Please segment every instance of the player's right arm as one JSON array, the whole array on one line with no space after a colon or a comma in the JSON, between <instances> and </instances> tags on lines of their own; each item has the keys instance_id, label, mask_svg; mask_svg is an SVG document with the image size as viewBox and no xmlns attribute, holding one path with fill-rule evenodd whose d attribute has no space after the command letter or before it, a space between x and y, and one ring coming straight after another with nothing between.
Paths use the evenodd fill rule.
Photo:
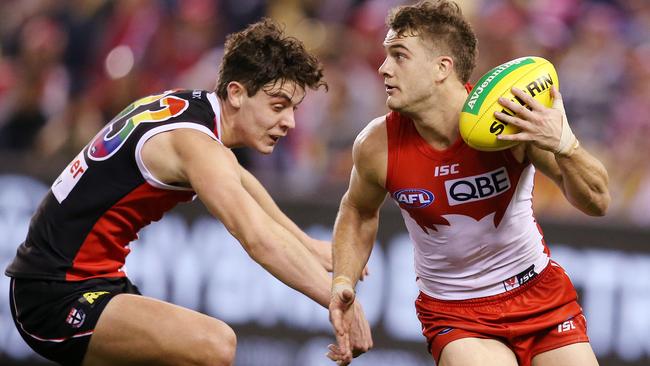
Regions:
<instances>
[{"instance_id":1,"label":"player's right arm","mask_svg":"<svg viewBox=\"0 0 650 366\"><path fill-rule=\"evenodd\" d=\"M353 357L349 339L355 332L351 329L354 310L352 306L354 299L354 288L370 256L378 228L379 212L386 195L385 185L387 152L385 117L373 121L358 135L353 147L353 167L348 189L342 199L334 227L333 244L333 258L334 276L330 306L330 320L334 328L338 346L331 346L328 356L340 365L347 365Z\"/></svg>"},{"instance_id":2,"label":"player's right arm","mask_svg":"<svg viewBox=\"0 0 650 366\"><path fill-rule=\"evenodd\" d=\"M243 186L240 168L235 156L230 150L203 133L190 129L179 129L170 132L157 135L145 144L143 151L143 158L148 167L154 170L156 177L166 182L182 182L190 185L210 212L219 219L234 237L239 241L250 256L274 276L289 286L303 293L325 307L329 304L331 278L315 258L296 237L267 214Z\"/></svg>"},{"instance_id":3,"label":"player's right arm","mask_svg":"<svg viewBox=\"0 0 650 366\"><path fill-rule=\"evenodd\" d=\"M357 136L353 148L353 166L348 189L341 201L334 228L333 243L334 278L346 278L350 280L352 286L355 286L370 255L375 239L378 227L379 211L384 201L386 194L385 184L387 157L385 117L373 121Z\"/></svg>"}]
</instances>

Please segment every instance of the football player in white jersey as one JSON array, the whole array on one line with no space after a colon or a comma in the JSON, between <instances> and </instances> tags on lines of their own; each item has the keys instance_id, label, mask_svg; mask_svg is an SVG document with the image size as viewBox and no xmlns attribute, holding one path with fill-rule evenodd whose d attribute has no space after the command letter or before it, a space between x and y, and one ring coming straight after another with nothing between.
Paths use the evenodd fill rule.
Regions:
<instances>
[{"instance_id":1,"label":"football player in white jersey","mask_svg":"<svg viewBox=\"0 0 650 366\"><path fill-rule=\"evenodd\" d=\"M551 260L532 213L532 178L536 168L549 177L561 188L569 203L588 215L603 216L609 204L608 176L604 166L581 146L569 129L559 90L553 89L554 105L548 109L520 90L512 90L530 109L507 100L498 101L515 115L496 114L496 118L522 128L520 133L500 138L522 142L511 149L497 152L479 152L464 144L459 134L458 119L469 89L466 85L475 65L477 39L455 2L440 0L399 7L392 11L387 21L389 30L384 41L386 57L378 71L385 81L389 114L375 119L358 135L353 148L353 167L348 190L342 200L336 222L333 243L334 276L330 309L330 317L338 342L330 347L329 357L340 365L347 365L356 354L350 347L349 341L355 286L371 252L377 230L379 211L388 192L399 205L415 249L416 280L421 292L415 304L429 348L438 366L498 365L503 366L592 366L598 363L588 342L585 320L572 284L560 266Z\"/></svg>"}]
</instances>

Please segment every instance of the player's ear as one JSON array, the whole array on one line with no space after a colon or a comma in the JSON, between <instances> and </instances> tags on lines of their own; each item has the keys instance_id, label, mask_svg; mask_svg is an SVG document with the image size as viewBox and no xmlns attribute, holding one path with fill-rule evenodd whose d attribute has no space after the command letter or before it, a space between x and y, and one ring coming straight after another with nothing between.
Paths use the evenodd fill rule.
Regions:
<instances>
[{"instance_id":1,"label":"player's ear","mask_svg":"<svg viewBox=\"0 0 650 366\"><path fill-rule=\"evenodd\" d=\"M434 68L435 68L436 77L436 81L442 81L451 75L454 70L454 63L453 59L449 56L439 56L436 60Z\"/></svg>"},{"instance_id":2,"label":"player's ear","mask_svg":"<svg viewBox=\"0 0 650 366\"><path fill-rule=\"evenodd\" d=\"M236 81L230 81L227 86L227 97L228 101L232 106L236 108L240 108L242 104L242 100L246 93L246 88L240 83Z\"/></svg>"}]
</instances>

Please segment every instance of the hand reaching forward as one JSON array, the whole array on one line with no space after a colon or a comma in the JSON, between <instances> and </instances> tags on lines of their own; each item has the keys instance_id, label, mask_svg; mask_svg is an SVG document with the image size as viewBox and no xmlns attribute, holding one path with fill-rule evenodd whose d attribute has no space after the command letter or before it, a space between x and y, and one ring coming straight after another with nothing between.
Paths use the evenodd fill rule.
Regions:
<instances>
[{"instance_id":1,"label":"hand reaching forward","mask_svg":"<svg viewBox=\"0 0 650 366\"><path fill-rule=\"evenodd\" d=\"M329 272L333 272L332 253L332 246L330 242L312 238L308 238L309 242L306 246L318 260L321 265ZM361 274L360 280L364 281L364 279L369 273L367 265L363 270Z\"/></svg>"},{"instance_id":2,"label":"hand reaching forward","mask_svg":"<svg viewBox=\"0 0 650 366\"><path fill-rule=\"evenodd\" d=\"M370 326L366 318L362 308L359 302L355 301L353 305L354 319L350 328L350 345L354 359L372 348L373 344Z\"/></svg>"},{"instance_id":3,"label":"hand reaching forward","mask_svg":"<svg viewBox=\"0 0 650 366\"><path fill-rule=\"evenodd\" d=\"M373 344L369 325L361 307L355 300L355 293L350 280L346 277L338 277L333 280L332 297L329 307L330 315L330 320L334 328L337 344L329 346L328 357L340 366L346 366L351 362L353 357L356 357L366 352L371 348Z\"/></svg>"},{"instance_id":4,"label":"hand reaching forward","mask_svg":"<svg viewBox=\"0 0 650 366\"><path fill-rule=\"evenodd\" d=\"M577 148L578 143L569 126L560 92L555 87L551 87L551 95L553 102L552 108L547 108L528 94L517 88L512 88L512 92L519 100L524 101L525 105L503 98L499 98L499 103L514 113L514 116L501 112L495 112L495 117L501 121L519 127L521 131L515 134L498 136L499 140L522 141L528 141L540 148L564 156L568 156Z\"/></svg>"},{"instance_id":5,"label":"hand reaching forward","mask_svg":"<svg viewBox=\"0 0 650 366\"><path fill-rule=\"evenodd\" d=\"M333 268L332 257L332 247L330 242L311 238L308 239L312 242L307 246L314 255L318 260L321 265L329 272L332 272Z\"/></svg>"}]
</instances>

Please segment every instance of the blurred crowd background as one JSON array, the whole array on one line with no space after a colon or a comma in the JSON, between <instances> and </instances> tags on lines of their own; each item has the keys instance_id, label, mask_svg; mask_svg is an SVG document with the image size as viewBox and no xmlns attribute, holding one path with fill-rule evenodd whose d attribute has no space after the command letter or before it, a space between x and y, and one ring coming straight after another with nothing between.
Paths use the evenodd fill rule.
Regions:
<instances>
[{"instance_id":1,"label":"blurred crowd background","mask_svg":"<svg viewBox=\"0 0 650 366\"><path fill-rule=\"evenodd\" d=\"M17 165L33 167L37 175L53 178L102 126L126 106L139 97L172 88L213 89L225 36L267 15L284 24L288 33L302 39L323 61L330 92L311 92L297 111L297 127L272 155L262 157L245 150L237 151L240 160L262 180L276 197L339 200L346 187L351 165L351 147L357 133L372 119L386 112L383 81L376 71L384 57L385 16L390 8L404 2L394 0L4 0L0 4L0 167ZM608 167L612 200L608 222L650 226L650 161L650 8L650 0L462 0L458 1L478 35L480 56L472 81L496 65L519 56L536 55L552 60L557 69L571 126L581 142ZM534 202L539 216L552 220L584 220L566 202L548 179L538 178Z\"/></svg>"}]
</instances>

